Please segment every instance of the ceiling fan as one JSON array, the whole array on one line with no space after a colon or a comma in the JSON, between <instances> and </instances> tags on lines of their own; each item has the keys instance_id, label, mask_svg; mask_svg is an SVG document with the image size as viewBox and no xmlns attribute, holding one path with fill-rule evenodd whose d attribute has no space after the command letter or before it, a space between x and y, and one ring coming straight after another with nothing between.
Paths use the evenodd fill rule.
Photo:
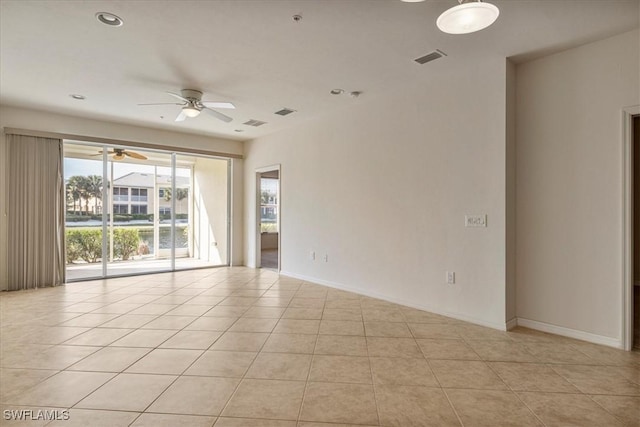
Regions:
<instances>
[{"instance_id":1,"label":"ceiling fan","mask_svg":"<svg viewBox=\"0 0 640 427\"><path fill-rule=\"evenodd\" d=\"M115 148L111 151L108 151L107 154L112 155L112 159L116 161L122 160L127 156L131 157L135 159L143 160L147 160L147 157L143 155L136 152L123 149L119 148ZM100 150L99 153L94 155L95 156L102 155L104 151Z\"/></svg>"},{"instance_id":2,"label":"ceiling fan","mask_svg":"<svg viewBox=\"0 0 640 427\"><path fill-rule=\"evenodd\" d=\"M221 113L212 108L216 108L235 109L235 106L229 102L218 102L202 101L202 92L197 90L189 89L182 89L180 94L169 92L165 92L183 102L179 103L165 103L137 104L142 106L157 105L180 105L182 108L175 120L177 122L184 121L187 117L192 118L196 117L203 111L205 111L217 118L227 123L232 121L232 118Z\"/></svg>"}]
</instances>

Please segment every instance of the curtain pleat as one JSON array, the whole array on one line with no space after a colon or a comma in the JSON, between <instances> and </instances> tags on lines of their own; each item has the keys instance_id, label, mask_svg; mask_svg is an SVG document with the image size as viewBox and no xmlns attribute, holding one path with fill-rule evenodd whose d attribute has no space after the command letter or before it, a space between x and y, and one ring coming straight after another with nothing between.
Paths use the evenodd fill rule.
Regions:
<instances>
[{"instance_id":1,"label":"curtain pleat","mask_svg":"<svg viewBox=\"0 0 640 427\"><path fill-rule=\"evenodd\" d=\"M62 146L62 140L56 139L18 135L7 135L9 163L9 207L8 212L9 244L9 290L29 289L62 284L65 278L64 221L65 209Z\"/></svg>"}]
</instances>

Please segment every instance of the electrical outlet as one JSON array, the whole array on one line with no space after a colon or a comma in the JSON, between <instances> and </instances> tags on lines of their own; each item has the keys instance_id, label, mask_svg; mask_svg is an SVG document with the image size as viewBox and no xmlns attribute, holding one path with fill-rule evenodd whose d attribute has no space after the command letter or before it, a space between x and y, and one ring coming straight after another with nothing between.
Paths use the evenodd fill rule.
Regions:
<instances>
[{"instance_id":1,"label":"electrical outlet","mask_svg":"<svg viewBox=\"0 0 640 427\"><path fill-rule=\"evenodd\" d=\"M315 251L310 251L310 259L311 261L315 261L316 258Z\"/></svg>"},{"instance_id":2,"label":"electrical outlet","mask_svg":"<svg viewBox=\"0 0 640 427\"><path fill-rule=\"evenodd\" d=\"M455 284L455 272L447 271L446 274L446 283L449 284Z\"/></svg>"}]
</instances>

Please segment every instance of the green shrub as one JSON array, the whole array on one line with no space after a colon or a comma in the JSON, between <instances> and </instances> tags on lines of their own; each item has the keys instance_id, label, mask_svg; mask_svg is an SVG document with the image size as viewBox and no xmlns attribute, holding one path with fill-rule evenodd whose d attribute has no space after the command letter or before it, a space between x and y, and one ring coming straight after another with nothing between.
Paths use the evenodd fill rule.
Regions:
<instances>
[{"instance_id":1,"label":"green shrub","mask_svg":"<svg viewBox=\"0 0 640 427\"><path fill-rule=\"evenodd\" d=\"M66 222L83 222L88 221L93 218L89 216L71 214L67 214L65 218Z\"/></svg>"},{"instance_id":2,"label":"green shrub","mask_svg":"<svg viewBox=\"0 0 640 427\"><path fill-rule=\"evenodd\" d=\"M78 241L74 239L69 239L69 232L67 232L66 247L66 262L69 264L73 264L74 261L80 259L82 251Z\"/></svg>"},{"instance_id":3,"label":"green shrub","mask_svg":"<svg viewBox=\"0 0 640 427\"><path fill-rule=\"evenodd\" d=\"M66 231L67 262L71 263L79 258L88 263L96 263L102 256L102 230L98 229L84 229L80 230L76 229L72 229Z\"/></svg>"},{"instance_id":4,"label":"green shrub","mask_svg":"<svg viewBox=\"0 0 640 427\"><path fill-rule=\"evenodd\" d=\"M99 262L102 257L102 230L99 228L82 228L78 229L68 229L66 232L66 261L69 265L80 259L88 263L94 263ZM136 254L140 245L139 229L135 228L116 228L114 232L114 257L123 260L128 260L130 256Z\"/></svg>"},{"instance_id":5,"label":"green shrub","mask_svg":"<svg viewBox=\"0 0 640 427\"><path fill-rule=\"evenodd\" d=\"M114 231L114 256L123 260L128 260L131 255L137 252L140 240L138 228L116 228Z\"/></svg>"},{"instance_id":6,"label":"green shrub","mask_svg":"<svg viewBox=\"0 0 640 427\"><path fill-rule=\"evenodd\" d=\"M153 215L145 214L132 214L132 219L135 220L152 220Z\"/></svg>"},{"instance_id":7,"label":"green shrub","mask_svg":"<svg viewBox=\"0 0 640 427\"><path fill-rule=\"evenodd\" d=\"M188 219L188 213L183 213L179 214L175 214L177 215L175 216L176 220L187 219ZM159 214L160 220L169 220L172 218L171 214ZM152 220L153 219L153 215L152 214L150 220Z\"/></svg>"},{"instance_id":8,"label":"green shrub","mask_svg":"<svg viewBox=\"0 0 640 427\"><path fill-rule=\"evenodd\" d=\"M277 233L278 231L278 224L276 223L268 223L262 222L261 225L261 233Z\"/></svg>"}]
</instances>

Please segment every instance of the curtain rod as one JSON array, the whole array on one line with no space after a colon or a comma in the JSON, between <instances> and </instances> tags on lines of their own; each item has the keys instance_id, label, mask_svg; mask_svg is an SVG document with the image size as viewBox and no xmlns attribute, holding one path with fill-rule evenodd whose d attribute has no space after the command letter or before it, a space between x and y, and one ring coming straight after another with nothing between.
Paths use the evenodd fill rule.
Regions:
<instances>
[{"instance_id":1,"label":"curtain rod","mask_svg":"<svg viewBox=\"0 0 640 427\"><path fill-rule=\"evenodd\" d=\"M88 136L42 131L29 130L16 128L4 127L4 134L11 134L38 137L53 138L80 141L99 143L111 145L123 145L156 150L173 151L180 153L194 154L239 159L243 159L243 155L239 154L225 153L199 149L181 147L165 145L146 143L134 141L122 140Z\"/></svg>"}]
</instances>

